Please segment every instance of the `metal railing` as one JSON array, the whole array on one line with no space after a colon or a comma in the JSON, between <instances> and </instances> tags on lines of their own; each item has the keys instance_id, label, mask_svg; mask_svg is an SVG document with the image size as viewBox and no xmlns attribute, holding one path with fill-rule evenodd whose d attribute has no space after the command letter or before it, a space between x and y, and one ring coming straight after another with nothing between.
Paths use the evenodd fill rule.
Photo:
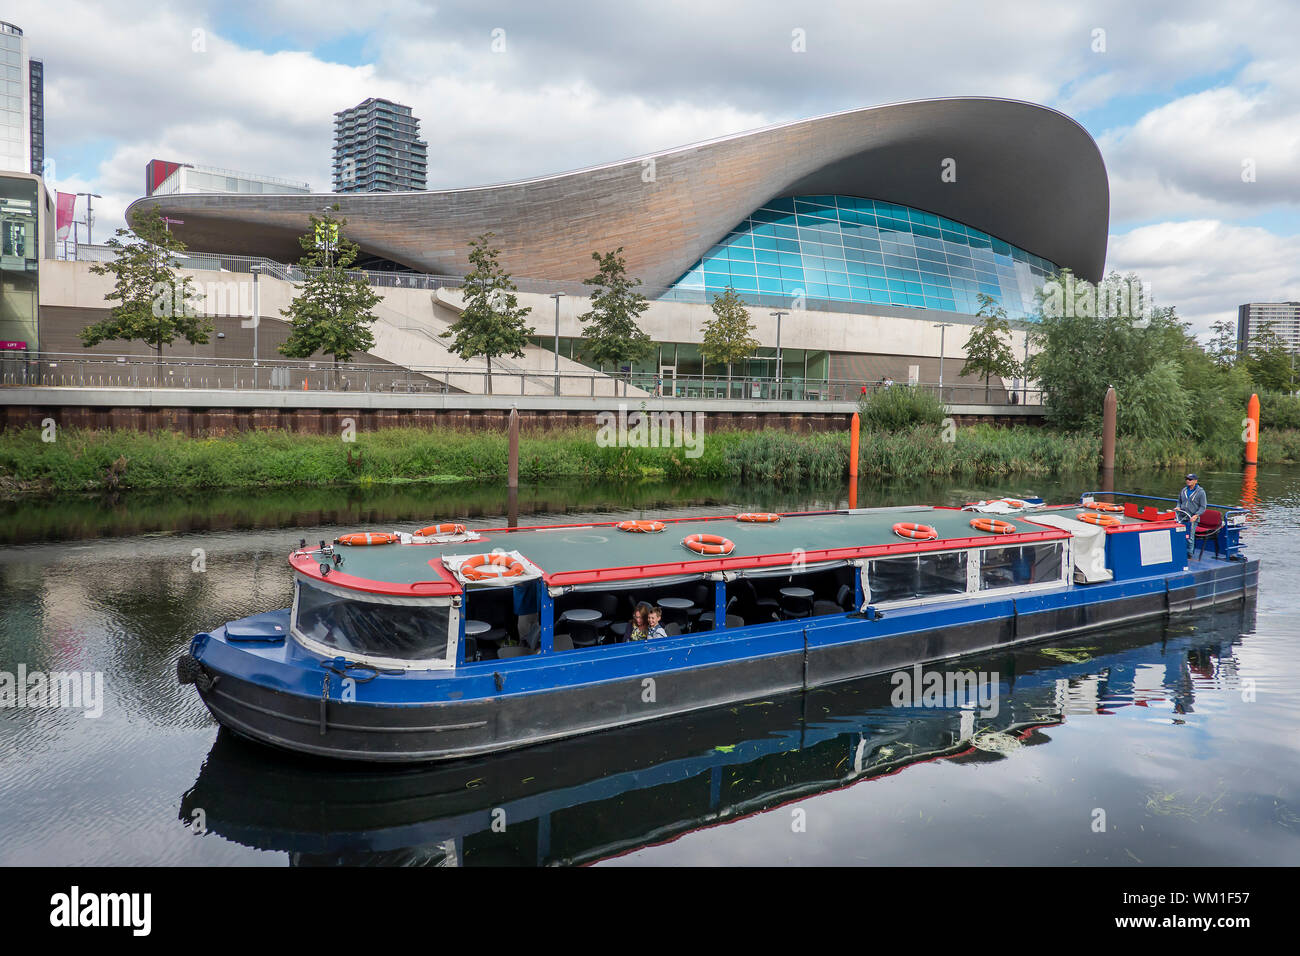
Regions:
<instances>
[{"instance_id":1,"label":"metal railing","mask_svg":"<svg viewBox=\"0 0 1300 956\"><path fill-rule=\"evenodd\" d=\"M0 386L159 388L236 390L295 390L410 394L487 393L489 376L483 368L342 363L336 368L330 359L319 360L187 358L75 353L0 352ZM944 385L941 392L936 384L907 385L759 377L726 376L713 374L664 376L649 372L625 372L615 376L596 371L564 372L536 369L494 367L491 373L492 392L497 395L521 395L585 397L706 399L748 401L856 402L887 387L923 389L939 396L948 405L1041 406L1041 390L990 388L986 397L984 386Z\"/></svg>"}]
</instances>

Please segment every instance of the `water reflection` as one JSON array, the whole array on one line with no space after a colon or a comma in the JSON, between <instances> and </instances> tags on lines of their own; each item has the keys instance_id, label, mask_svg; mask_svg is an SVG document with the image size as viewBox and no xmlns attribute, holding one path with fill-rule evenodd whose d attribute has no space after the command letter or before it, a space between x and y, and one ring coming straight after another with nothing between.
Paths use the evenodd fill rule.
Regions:
<instances>
[{"instance_id":1,"label":"water reflection","mask_svg":"<svg viewBox=\"0 0 1300 956\"><path fill-rule=\"evenodd\" d=\"M1050 729L1082 715L1114 714L1125 707L1152 708L1177 724L1194 711L1198 693L1234 691L1238 684L1235 646L1254 625L1254 604L1197 614L1177 624L1162 622L1091 634L1076 641L960 661L961 669L997 675L1000 682L996 717L963 708L892 707L890 679L879 677L452 764L394 771L344 767L268 750L222 730L179 810L180 823L191 827L196 819L226 840L262 850L286 852L293 865L541 865L590 863L677 838L685 834L904 771L917 764L941 760L960 766L1002 761L1021 749L1051 743Z\"/></svg>"}]
</instances>

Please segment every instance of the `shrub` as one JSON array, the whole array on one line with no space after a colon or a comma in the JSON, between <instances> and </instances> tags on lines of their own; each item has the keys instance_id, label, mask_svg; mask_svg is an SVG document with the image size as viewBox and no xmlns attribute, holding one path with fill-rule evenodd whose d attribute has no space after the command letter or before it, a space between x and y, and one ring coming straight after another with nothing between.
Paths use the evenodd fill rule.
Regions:
<instances>
[{"instance_id":1,"label":"shrub","mask_svg":"<svg viewBox=\"0 0 1300 956\"><path fill-rule=\"evenodd\" d=\"M896 385L878 390L874 394L859 402L862 425L872 431L894 432L907 430L921 425L940 426L947 414L944 404L934 394L925 389Z\"/></svg>"}]
</instances>

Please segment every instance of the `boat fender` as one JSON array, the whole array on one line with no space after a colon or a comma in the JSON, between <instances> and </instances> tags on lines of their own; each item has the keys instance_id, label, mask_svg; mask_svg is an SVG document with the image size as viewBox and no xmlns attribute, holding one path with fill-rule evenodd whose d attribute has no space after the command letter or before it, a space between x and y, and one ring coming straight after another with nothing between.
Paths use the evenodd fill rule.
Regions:
<instances>
[{"instance_id":1,"label":"boat fender","mask_svg":"<svg viewBox=\"0 0 1300 956\"><path fill-rule=\"evenodd\" d=\"M182 685L193 684L201 690L206 692L211 689L215 682L200 662L187 652L181 655L176 666L178 683Z\"/></svg>"}]
</instances>

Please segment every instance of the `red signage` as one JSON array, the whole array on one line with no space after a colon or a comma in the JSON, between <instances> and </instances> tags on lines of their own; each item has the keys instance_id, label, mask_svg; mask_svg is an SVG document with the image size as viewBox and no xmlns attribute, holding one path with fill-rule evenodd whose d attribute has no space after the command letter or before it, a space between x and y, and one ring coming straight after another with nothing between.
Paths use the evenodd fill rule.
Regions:
<instances>
[{"instance_id":1,"label":"red signage","mask_svg":"<svg viewBox=\"0 0 1300 956\"><path fill-rule=\"evenodd\" d=\"M26 350L28 346L25 341L0 341L0 350Z\"/></svg>"}]
</instances>

